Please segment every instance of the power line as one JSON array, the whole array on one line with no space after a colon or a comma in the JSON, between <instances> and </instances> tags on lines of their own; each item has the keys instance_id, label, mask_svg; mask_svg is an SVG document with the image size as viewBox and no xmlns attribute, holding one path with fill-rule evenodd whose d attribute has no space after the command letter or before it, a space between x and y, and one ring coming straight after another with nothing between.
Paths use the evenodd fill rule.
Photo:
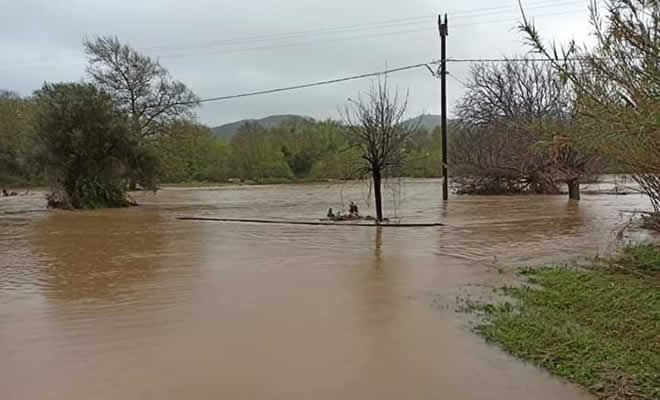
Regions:
<instances>
[{"instance_id":1,"label":"power line","mask_svg":"<svg viewBox=\"0 0 660 400\"><path fill-rule=\"evenodd\" d=\"M451 73L447 73L448 76L466 88L468 88L468 85L463 81L457 77L453 74Z\"/></svg>"},{"instance_id":2,"label":"power line","mask_svg":"<svg viewBox=\"0 0 660 400\"><path fill-rule=\"evenodd\" d=\"M187 49L194 48L201 49L215 47L222 47L273 41L293 39L309 39L309 36L347 33L378 29L416 25L431 23L435 17L434 14L404 18L385 20L373 23L338 26L323 29L288 32L279 34L252 36L230 39L209 41L198 44L183 44L171 46L165 45L142 48L142 50L161 50L183 48ZM456 19L472 19L483 16L493 16L518 9L514 6L508 5L483 9L473 9L452 13ZM547 8L555 9L574 5L585 4L585 0L573 0L555 1L544 0L528 3L528 10L532 11ZM478 25L481 21L473 21L469 23L458 24L455 26ZM161 57L169 57L169 55L161 55ZM565 10L572 12L580 10ZM503 20L491 21L498 22ZM488 21L484 23L492 23Z\"/></svg>"},{"instance_id":3,"label":"power line","mask_svg":"<svg viewBox=\"0 0 660 400\"><path fill-rule=\"evenodd\" d=\"M358 32L365 29L378 29L416 25L429 23L429 28L406 30L400 30L388 32L376 32L372 34L359 34L355 36L343 37L332 40L324 40L323 43L350 41L394 36L426 33L431 34L435 31L435 26L430 23L432 16L417 16L412 17L387 20L376 23L329 28L321 31L310 30L273 35L254 36L215 42L210 42L206 45L197 46L198 49L248 44L250 39L255 41L266 42L280 39L299 39L308 41L300 41L284 43L273 43L262 46L238 48L203 52L206 54L231 54L255 51L304 46L318 43L318 41L303 35L308 34L339 34L351 32ZM516 8L512 6L501 6L492 8L457 11L457 19L465 19L496 14ZM585 0L576 0L555 2L547 0L528 2L528 10L534 10L544 8L554 8L558 6L569 6L575 4L583 4ZM516 22L516 19L501 19L496 20L460 22L452 25L456 27L475 26L504 22ZM0 67L0 70L29 67L44 67L53 65L53 63L30 63L26 64L6 65ZM534 14L535 18L572 13L580 10L564 9L560 12L552 13ZM194 52L185 52L170 54L160 54L161 58L178 58L193 55ZM69 63L66 65L78 65L82 63ZM142 48L143 49L156 49L160 47ZM219 46L212 45L217 42ZM167 46L159 46L164 49Z\"/></svg>"},{"instance_id":4,"label":"power line","mask_svg":"<svg viewBox=\"0 0 660 400\"><path fill-rule=\"evenodd\" d=\"M544 58L448 58L446 62L457 63L479 63L502 62L550 62L551 60Z\"/></svg>"},{"instance_id":5,"label":"power line","mask_svg":"<svg viewBox=\"0 0 660 400\"><path fill-rule=\"evenodd\" d=\"M263 41L294 38L298 36L312 34L335 33L341 33L345 31L351 31L355 30L394 26L419 23L422 19L428 20L432 18L432 15L420 16L386 20L372 23L338 26L321 29L285 32L277 34L271 34L241 37L219 40L214 40L198 43L197 46L206 47L211 47L217 45L249 43ZM185 43L181 43L176 45L160 45L141 48L141 50L154 50L172 48L189 48L195 46L195 44Z\"/></svg>"},{"instance_id":6,"label":"power line","mask_svg":"<svg viewBox=\"0 0 660 400\"><path fill-rule=\"evenodd\" d=\"M268 94L295 90L312 87L332 84L371 77L380 76L391 73L399 72L423 67L430 69L430 65L438 65L440 61L434 60L426 63L415 64L381 71L328 80L302 84L273 89L249 92L231 95L205 98L195 102L184 102L179 105L185 105L212 102L247 97Z\"/></svg>"},{"instance_id":7,"label":"power line","mask_svg":"<svg viewBox=\"0 0 660 400\"><path fill-rule=\"evenodd\" d=\"M478 17L491 16L506 13L513 11L517 16L519 12L518 4L496 8L488 9L481 9L477 10L473 13L451 13L453 19L462 19ZM531 11L545 9L561 9L568 6L586 6L589 4L583 0L563 0L558 1L546 1L539 3L530 3L526 9Z\"/></svg>"},{"instance_id":8,"label":"power line","mask_svg":"<svg viewBox=\"0 0 660 400\"><path fill-rule=\"evenodd\" d=\"M468 10L451 12L452 17L455 18L460 17L466 14L479 14L483 15L498 12L511 10L520 11L517 2L512 2L513 4L504 5L490 8L483 8ZM538 1L529 1L524 3L525 8L541 8L551 6L574 5L580 4L588 6L590 2L589 0L542 0Z\"/></svg>"},{"instance_id":9,"label":"power line","mask_svg":"<svg viewBox=\"0 0 660 400\"><path fill-rule=\"evenodd\" d=\"M478 26L496 23L510 22L513 23L519 23L521 19L515 18L501 18L497 19L485 21L468 22L453 24L452 26L456 27L473 26ZM550 13L534 14L534 18L537 19L540 17L546 17L564 15L573 14L582 10L580 7L575 9L563 9L565 10Z\"/></svg>"},{"instance_id":10,"label":"power line","mask_svg":"<svg viewBox=\"0 0 660 400\"><path fill-rule=\"evenodd\" d=\"M268 50L305 46L319 43L319 41L310 37L304 38L299 41L280 43L275 42L261 46L229 49L225 51L221 45L217 50L204 51L203 54L208 55L215 54L226 55L253 51ZM342 37L333 39L329 38L322 41L322 43L330 43L360 40L391 36L407 35L417 33L424 33L433 34L436 30L435 26L429 24L428 28L401 30L368 34L359 34L352 36ZM454 27L478 26L506 22L514 23L519 21L511 18L468 22L453 24ZM179 58L189 56L197 52L180 52L182 53L160 54L159 58ZM535 15L538 17L572 14L579 10L570 9L560 12Z\"/></svg>"},{"instance_id":11,"label":"power line","mask_svg":"<svg viewBox=\"0 0 660 400\"><path fill-rule=\"evenodd\" d=\"M182 105L213 102L253 96L276 93L332 84L378 76L420 68L427 68L436 78L438 74L429 66L441 64L439 60L433 60L428 62L416 64L375 72L333 79L278 88L237 94L224 96L205 98L198 101L178 103ZM529 61L536 62L551 62L552 60L545 58L487 58L475 59L447 59L447 62L525 62ZM452 74L448 73L446 74L463 86L467 87L467 84ZM583 58L574 58L569 60L577 61L586 60Z\"/></svg>"},{"instance_id":12,"label":"power line","mask_svg":"<svg viewBox=\"0 0 660 400\"><path fill-rule=\"evenodd\" d=\"M222 54L220 55L241 53L245 52L263 50L269 50L303 46L318 43L315 41L307 41L303 42L294 42L253 47L242 48L226 50L221 49L214 51L208 51L204 52L205 55L216 54ZM370 39L382 37L418 33L432 33L436 31L433 27L419 29L396 31L379 33L368 35L359 35L333 39L334 40L324 40L323 43L330 43L351 41L365 39ZM177 58L189 56L192 53L183 53L163 55L159 56L161 58Z\"/></svg>"},{"instance_id":13,"label":"power line","mask_svg":"<svg viewBox=\"0 0 660 400\"><path fill-rule=\"evenodd\" d=\"M323 43L350 41L416 34L431 34L435 31L435 27L429 28L383 32L366 35L343 37L332 40L324 40ZM415 25L428 22L419 20L430 18L430 15L413 17L394 19L363 25L358 25L330 28L330 30L350 28L354 31L363 26L371 27L367 29L379 29L396 26ZM318 43L318 41L308 37L308 41L299 41L279 44L275 43L262 46L205 52L207 54L233 54L253 51L268 50L283 48L300 47ZM468 18L470 13L476 16L496 13L500 13L513 6L501 6L484 9L460 11L455 12L461 15L455 18ZM528 2L528 11L545 7L568 6L579 3L583 4L584 0L579 1L555 2L547 0L542 0L537 2ZM473 21L453 24L454 27L477 26L505 22L517 22L517 19L497 19L485 21ZM5 70L19 68L45 67L55 65L47 61L46 63L31 63L0 66L0 70ZM561 12L552 13L534 14L536 18L541 17L566 14L575 12L580 10L570 10L566 9ZM280 35L255 36L251 37L263 41L277 39ZM184 57L195 53L185 52L180 54L160 55L164 58L173 58ZM309 30L300 32L294 32L294 34L313 33L318 31ZM59 64L62 65L82 65L82 62ZM249 39L244 37L237 42L228 45L241 44L240 40ZM457 60L454 62L468 62L468 60L462 61ZM344 33L339 30L333 33ZM504 60L492 60L496 62Z\"/></svg>"},{"instance_id":14,"label":"power line","mask_svg":"<svg viewBox=\"0 0 660 400\"><path fill-rule=\"evenodd\" d=\"M557 60L546 58L528 57L530 58L505 58L507 57L499 58L448 58L446 62L459 63L487 63L510 62L552 62L556 61L563 62L585 62L606 60L607 58L588 56L590 57L575 57L561 58ZM632 58L636 59L645 59L641 56Z\"/></svg>"}]
</instances>

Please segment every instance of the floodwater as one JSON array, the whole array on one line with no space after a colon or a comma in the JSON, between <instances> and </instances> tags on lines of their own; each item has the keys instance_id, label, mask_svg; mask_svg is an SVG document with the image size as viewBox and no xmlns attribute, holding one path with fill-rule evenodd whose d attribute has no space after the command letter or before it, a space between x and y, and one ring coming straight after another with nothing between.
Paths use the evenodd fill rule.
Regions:
<instances>
[{"instance_id":1,"label":"floodwater","mask_svg":"<svg viewBox=\"0 0 660 400\"><path fill-rule=\"evenodd\" d=\"M368 399L589 399L580 389L510 357L472 333L465 317L455 312L456 297L469 290L495 286L511 278L511 266L554 261L566 262L607 251L614 229L630 217L618 210L646 209L649 203L641 196L586 196L578 205L561 196L495 197L461 197L443 206L438 180L419 180L393 185L387 193L387 209L408 222L445 222L446 227L417 229L397 228L296 226L178 221L178 216L203 216L313 220L349 201L359 201L362 213L374 213L365 206L366 186L341 184L175 189L139 194L140 208L82 212L45 211L43 193L0 200L0 399L24 399Z\"/></svg>"}]
</instances>

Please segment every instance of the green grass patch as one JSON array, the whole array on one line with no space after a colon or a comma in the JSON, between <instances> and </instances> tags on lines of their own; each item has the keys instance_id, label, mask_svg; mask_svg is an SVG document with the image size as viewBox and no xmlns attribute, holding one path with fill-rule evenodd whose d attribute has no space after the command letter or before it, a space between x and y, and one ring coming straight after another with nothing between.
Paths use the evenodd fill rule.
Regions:
<instances>
[{"instance_id":1,"label":"green grass patch","mask_svg":"<svg viewBox=\"0 0 660 400\"><path fill-rule=\"evenodd\" d=\"M660 287L657 280L660 263L660 248L652 246L638 246L624 249L619 256L610 259L599 268L588 270L570 268L553 268L525 269L525 274L534 285L504 289L515 301L514 307L509 303L482 308L486 313L486 323L477 328L479 333L519 358L531 361L566 379L582 385L602 399L660 399Z\"/></svg>"},{"instance_id":2,"label":"green grass patch","mask_svg":"<svg viewBox=\"0 0 660 400\"><path fill-rule=\"evenodd\" d=\"M618 256L606 261L608 261L609 266L620 270L645 276L656 278L660 278L660 251L658 247L650 244L644 244L640 245L632 246L623 249Z\"/></svg>"}]
</instances>

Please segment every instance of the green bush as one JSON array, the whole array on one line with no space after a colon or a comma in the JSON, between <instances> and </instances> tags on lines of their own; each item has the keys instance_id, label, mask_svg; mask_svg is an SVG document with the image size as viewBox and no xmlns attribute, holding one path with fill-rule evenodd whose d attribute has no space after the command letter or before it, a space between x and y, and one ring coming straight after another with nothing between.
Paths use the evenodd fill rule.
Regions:
<instances>
[{"instance_id":1,"label":"green bush","mask_svg":"<svg viewBox=\"0 0 660 400\"><path fill-rule=\"evenodd\" d=\"M108 96L91 85L75 83L46 84L34 94L38 107L35 122L36 137L40 146L39 158L46 169L53 189L48 198L49 205L55 207L79 209L109 207L121 207L129 205L126 189L129 180L139 179L138 183L148 186L154 182L155 159L130 132L128 121L116 107Z\"/></svg>"}]
</instances>

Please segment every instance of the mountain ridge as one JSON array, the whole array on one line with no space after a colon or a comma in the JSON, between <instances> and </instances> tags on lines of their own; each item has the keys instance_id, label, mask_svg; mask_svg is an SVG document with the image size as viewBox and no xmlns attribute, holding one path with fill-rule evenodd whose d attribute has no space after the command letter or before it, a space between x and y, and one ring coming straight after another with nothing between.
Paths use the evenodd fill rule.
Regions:
<instances>
[{"instance_id":1,"label":"mountain ridge","mask_svg":"<svg viewBox=\"0 0 660 400\"><path fill-rule=\"evenodd\" d=\"M246 123L252 123L257 124L266 129L269 129L277 127L287 120L315 120L312 118L294 114L276 114L258 119L245 119L210 128L218 137L223 137L229 139L237 132L240 127Z\"/></svg>"},{"instance_id":2,"label":"mountain ridge","mask_svg":"<svg viewBox=\"0 0 660 400\"><path fill-rule=\"evenodd\" d=\"M210 129L219 137L230 139L244 123L252 123L257 124L266 129L269 129L277 127L286 121L292 119L297 120L316 121L313 118L295 114L276 114L258 119L245 119L213 127ZM441 125L441 116L434 114L422 114L418 116L408 119L405 123L411 123L418 118L421 118L420 127L430 131Z\"/></svg>"}]
</instances>

